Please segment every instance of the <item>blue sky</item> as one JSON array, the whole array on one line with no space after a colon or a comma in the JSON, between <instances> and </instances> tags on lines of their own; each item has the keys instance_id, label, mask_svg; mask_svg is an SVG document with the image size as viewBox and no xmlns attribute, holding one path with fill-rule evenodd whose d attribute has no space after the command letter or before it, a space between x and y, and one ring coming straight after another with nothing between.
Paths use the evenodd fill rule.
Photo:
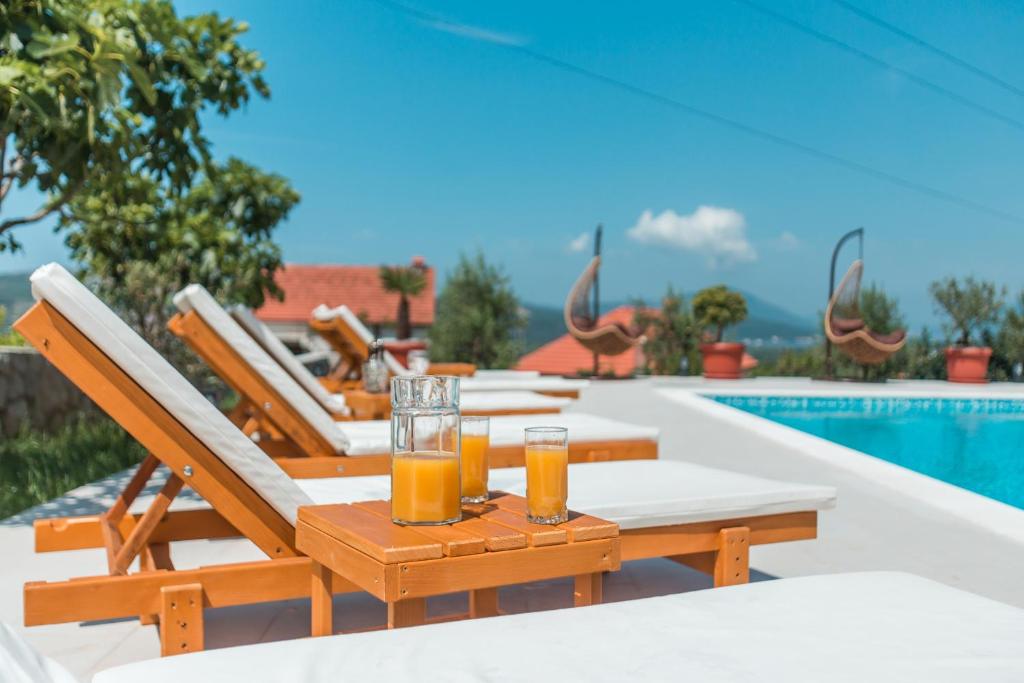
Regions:
<instances>
[{"instance_id":1,"label":"blue sky","mask_svg":"<svg viewBox=\"0 0 1024 683\"><path fill-rule=\"evenodd\" d=\"M234 154L289 177L304 199L279 234L288 262L400 263L418 253L443 271L453 264L460 250L480 250L507 269L524 301L559 304L588 257L583 236L600 221L607 227L603 294L611 299L659 295L669 282L686 291L724 281L809 317L824 307L829 252L838 235L861 224L867 229L865 276L899 298L914 327L933 320L926 284L945 274L977 274L1019 290L1024 224L922 195L541 63L508 46L519 45L846 159L1024 218L1024 100L866 21L829 0L758 0L779 12L1022 123L1018 128L944 97L784 25L735 0L631 3L492 3L409 0L409 5L449 21L438 24L404 15L369 0L291 3L247 0L178 0L180 13L214 10L252 24L245 42L266 57L273 97L225 120L210 117L207 130L218 156ZM1024 89L1024 7L1007 0L980 3L849 0L856 5ZM33 227L19 233L28 248L23 256L0 255L0 271L23 270L64 255L59 238Z\"/></svg>"}]
</instances>

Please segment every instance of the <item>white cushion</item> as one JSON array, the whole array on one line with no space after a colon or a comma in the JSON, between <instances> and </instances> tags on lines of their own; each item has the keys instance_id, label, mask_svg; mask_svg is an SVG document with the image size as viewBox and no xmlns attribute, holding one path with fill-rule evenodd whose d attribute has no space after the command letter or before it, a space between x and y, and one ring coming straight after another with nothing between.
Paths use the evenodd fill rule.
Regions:
<instances>
[{"instance_id":1,"label":"white cushion","mask_svg":"<svg viewBox=\"0 0 1024 683\"><path fill-rule=\"evenodd\" d=\"M762 478L678 461L656 460L634 460L570 465L568 507L618 523L622 529L629 529L825 509L835 506L836 491L833 487L801 484ZM490 488L525 495L526 491L524 468L491 469Z\"/></svg>"},{"instance_id":2,"label":"white cushion","mask_svg":"<svg viewBox=\"0 0 1024 683\"><path fill-rule=\"evenodd\" d=\"M236 351L249 366L277 391L292 408L339 453L343 453L348 445L343 434L334 428L334 420L290 375L239 326L202 286L193 283L174 296L174 303L183 314L194 310L225 343Z\"/></svg>"},{"instance_id":3,"label":"white cushion","mask_svg":"<svg viewBox=\"0 0 1024 683\"><path fill-rule=\"evenodd\" d=\"M76 679L65 669L52 660L41 655L11 627L7 623L0 622L0 680L4 683L77 683Z\"/></svg>"},{"instance_id":4,"label":"white cushion","mask_svg":"<svg viewBox=\"0 0 1024 683\"><path fill-rule=\"evenodd\" d=\"M711 683L918 681L990 683L1024 680L1024 610L911 575L891 571L792 578L593 606L453 622L402 629L293 640L182 655L126 665L97 674L93 683L179 683L183 681L332 683L336 681L386 681L396 683L423 681L424 672L436 672L443 681L697 681Z\"/></svg>"},{"instance_id":5,"label":"white cushion","mask_svg":"<svg viewBox=\"0 0 1024 683\"><path fill-rule=\"evenodd\" d=\"M657 428L638 425L582 413L574 413L496 416L490 418L490 443L499 446L515 446L524 444L524 428L535 426L563 426L567 428L569 441L575 443L601 441L612 441L657 440L659 435ZM363 455L390 452L390 422L381 420L371 421L353 421L336 423L337 428L345 433L349 443L348 455Z\"/></svg>"},{"instance_id":6,"label":"white cushion","mask_svg":"<svg viewBox=\"0 0 1024 683\"><path fill-rule=\"evenodd\" d=\"M232 316L239 325L299 383L323 408L331 412L347 414L348 410L343 395L329 393L320 382L295 356L276 335L245 306L237 305L229 308Z\"/></svg>"},{"instance_id":7,"label":"white cushion","mask_svg":"<svg viewBox=\"0 0 1024 683\"><path fill-rule=\"evenodd\" d=\"M355 314L347 306L342 305L332 309L321 304L312 312L315 318L322 321L328 321L339 319L357 334L360 339L368 346L375 340L372 333ZM409 370L398 361L386 348L383 353L384 361L391 373L399 376L412 374Z\"/></svg>"},{"instance_id":8,"label":"white cushion","mask_svg":"<svg viewBox=\"0 0 1024 683\"><path fill-rule=\"evenodd\" d=\"M571 464L569 468L569 508L618 523L624 529L642 528L753 516L826 509L834 506L836 495L834 487L806 485L767 479L675 461L634 460L602 463ZM345 503L390 498L390 476L364 476L296 480L304 492L318 504ZM525 495L525 470L521 468L491 469L489 480L490 488Z\"/></svg>"},{"instance_id":9,"label":"white cushion","mask_svg":"<svg viewBox=\"0 0 1024 683\"><path fill-rule=\"evenodd\" d=\"M538 392L543 391L579 391L589 386L589 380L566 379L561 377L547 376L516 378L503 377L491 378L485 376L477 377L465 377L461 384L461 392L525 390Z\"/></svg>"},{"instance_id":10,"label":"white cushion","mask_svg":"<svg viewBox=\"0 0 1024 683\"><path fill-rule=\"evenodd\" d=\"M460 396L460 407L462 411L497 411L502 410L561 409L572 403L572 399L549 396L527 391L506 391L504 392L474 392Z\"/></svg>"},{"instance_id":11,"label":"white cushion","mask_svg":"<svg viewBox=\"0 0 1024 683\"><path fill-rule=\"evenodd\" d=\"M309 500L287 475L261 450L246 437L172 366L79 281L58 264L51 263L36 270L31 277L33 295L38 300L44 300L55 308L108 357L258 493L287 520L294 523L299 505L310 504Z\"/></svg>"},{"instance_id":12,"label":"white cushion","mask_svg":"<svg viewBox=\"0 0 1024 683\"><path fill-rule=\"evenodd\" d=\"M496 369L477 369L473 376L479 379L523 379L540 377L540 371L524 370Z\"/></svg>"}]
</instances>

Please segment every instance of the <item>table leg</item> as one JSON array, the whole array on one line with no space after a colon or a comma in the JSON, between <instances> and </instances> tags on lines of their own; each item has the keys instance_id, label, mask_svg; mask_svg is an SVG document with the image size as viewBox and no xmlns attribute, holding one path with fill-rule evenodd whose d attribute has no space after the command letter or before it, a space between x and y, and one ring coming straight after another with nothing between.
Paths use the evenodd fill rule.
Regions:
<instances>
[{"instance_id":1,"label":"table leg","mask_svg":"<svg viewBox=\"0 0 1024 683\"><path fill-rule=\"evenodd\" d=\"M311 588L311 633L312 637L330 635L333 631L333 605L332 601L333 589L333 572L328 568L314 561L312 565Z\"/></svg>"},{"instance_id":2,"label":"table leg","mask_svg":"<svg viewBox=\"0 0 1024 683\"><path fill-rule=\"evenodd\" d=\"M498 587L490 588L471 590L469 595L470 605L470 618L498 616Z\"/></svg>"},{"instance_id":3,"label":"table leg","mask_svg":"<svg viewBox=\"0 0 1024 683\"><path fill-rule=\"evenodd\" d=\"M424 624L426 619L426 598L413 598L388 603L388 628L391 629Z\"/></svg>"},{"instance_id":4,"label":"table leg","mask_svg":"<svg viewBox=\"0 0 1024 683\"><path fill-rule=\"evenodd\" d=\"M574 606L586 606L601 603L603 598L603 572L596 572L596 573L577 575L575 578Z\"/></svg>"}]
</instances>

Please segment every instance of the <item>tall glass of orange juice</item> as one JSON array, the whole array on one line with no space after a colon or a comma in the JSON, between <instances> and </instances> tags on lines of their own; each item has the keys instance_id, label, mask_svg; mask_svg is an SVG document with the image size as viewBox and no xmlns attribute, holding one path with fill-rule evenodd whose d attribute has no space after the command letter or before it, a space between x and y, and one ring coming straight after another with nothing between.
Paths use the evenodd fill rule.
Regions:
<instances>
[{"instance_id":1,"label":"tall glass of orange juice","mask_svg":"<svg viewBox=\"0 0 1024 683\"><path fill-rule=\"evenodd\" d=\"M392 379L391 401L392 405L391 512L394 523L406 525L437 525L454 523L461 519L460 422L458 407L459 381L457 377L435 376L400 376Z\"/></svg>"},{"instance_id":2,"label":"tall glass of orange juice","mask_svg":"<svg viewBox=\"0 0 1024 683\"><path fill-rule=\"evenodd\" d=\"M461 471L462 503L484 503L488 497L488 478L489 416L462 416L461 421L461 454L460 459Z\"/></svg>"},{"instance_id":3,"label":"tall glass of orange juice","mask_svg":"<svg viewBox=\"0 0 1024 683\"><path fill-rule=\"evenodd\" d=\"M525 429L525 451L527 486L527 518L530 522L544 524L557 524L567 521L568 473L568 456L567 429L563 427L534 427Z\"/></svg>"}]
</instances>

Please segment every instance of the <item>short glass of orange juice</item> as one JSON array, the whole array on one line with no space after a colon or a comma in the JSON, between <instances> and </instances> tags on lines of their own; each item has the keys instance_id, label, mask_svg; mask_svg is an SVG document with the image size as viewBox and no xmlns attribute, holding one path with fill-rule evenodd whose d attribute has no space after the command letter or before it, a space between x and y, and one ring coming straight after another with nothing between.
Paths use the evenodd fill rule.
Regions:
<instances>
[{"instance_id":1,"label":"short glass of orange juice","mask_svg":"<svg viewBox=\"0 0 1024 683\"><path fill-rule=\"evenodd\" d=\"M488 478L489 416L462 416L461 421L461 454L460 458L462 498L462 503L482 503L488 499Z\"/></svg>"},{"instance_id":2,"label":"short glass of orange juice","mask_svg":"<svg viewBox=\"0 0 1024 683\"><path fill-rule=\"evenodd\" d=\"M459 380L455 377L437 376L403 376L393 378L391 397L392 406L391 511L393 523L407 525L438 525L454 523L461 520L460 423L458 407Z\"/></svg>"},{"instance_id":3,"label":"short glass of orange juice","mask_svg":"<svg viewBox=\"0 0 1024 683\"><path fill-rule=\"evenodd\" d=\"M525 450L527 489L527 518L530 522L544 524L557 524L567 521L568 473L568 458L567 427L532 427L525 430Z\"/></svg>"}]
</instances>

